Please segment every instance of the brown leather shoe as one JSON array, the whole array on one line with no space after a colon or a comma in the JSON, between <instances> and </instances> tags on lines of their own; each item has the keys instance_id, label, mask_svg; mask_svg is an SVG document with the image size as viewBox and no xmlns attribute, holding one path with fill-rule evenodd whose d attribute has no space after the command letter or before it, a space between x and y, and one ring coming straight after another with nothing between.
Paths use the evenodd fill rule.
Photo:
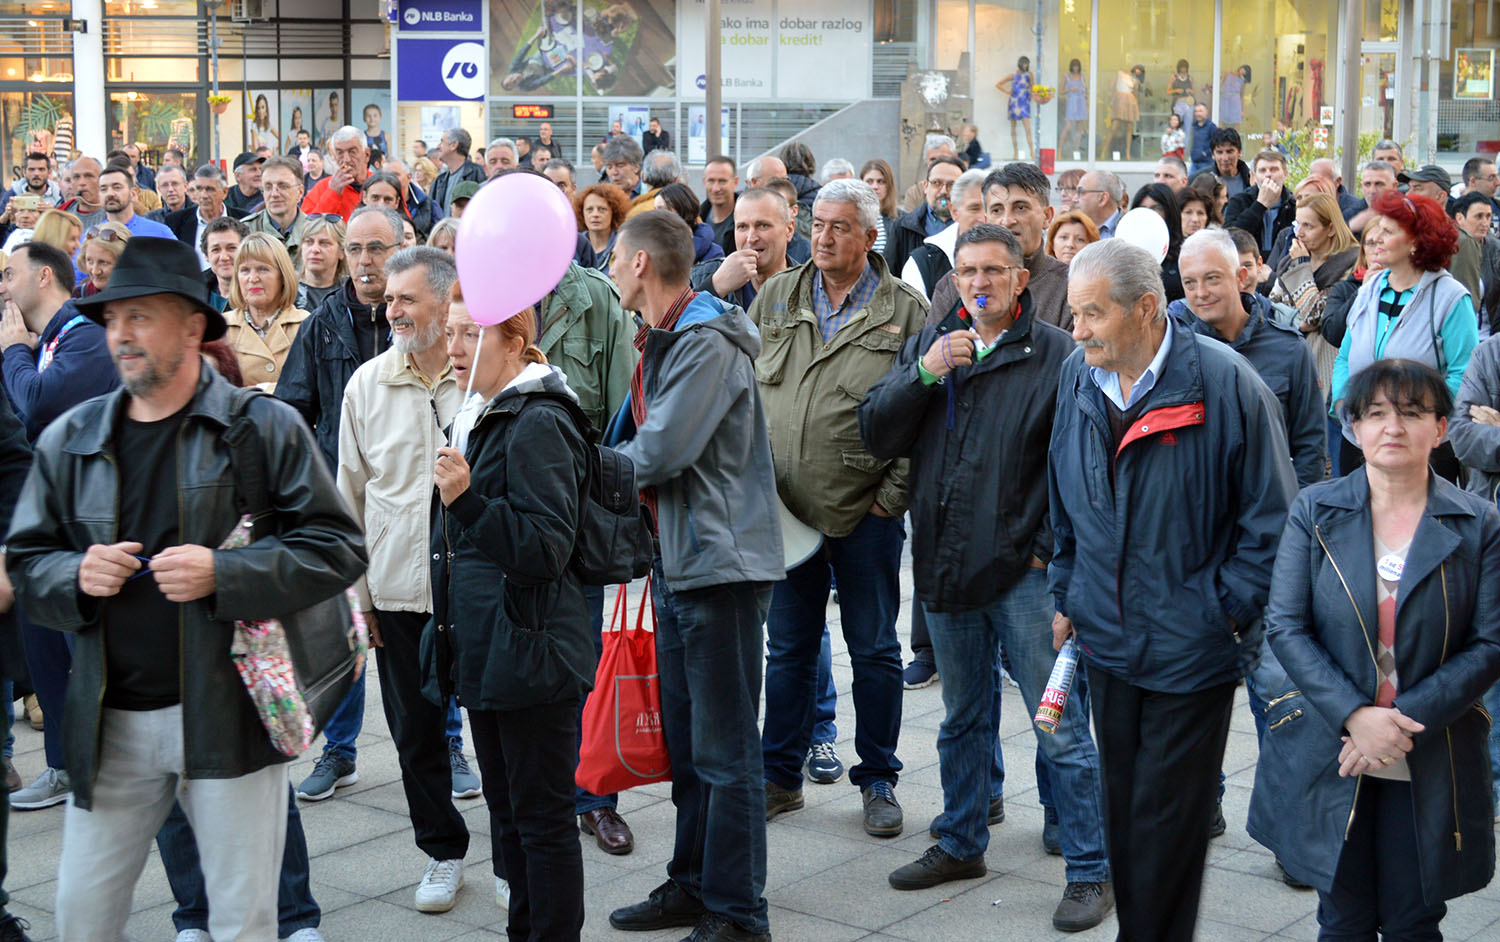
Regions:
<instances>
[{"instance_id":1,"label":"brown leather shoe","mask_svg":"<svg viewBox=\"0 0 1500 942\"><path fill-rule=\"evenodd\" d=\"M616 855L626 855L633 851L633 833L628 825L615 809L606 806L578 816L579 827L583 833L594 835L599 848L607 854Z\"/></svg>"},{"instance_id":2,"label":"brown leather shoe","mask_svg":"<svg viewBox=\"0 0 1500 942\"><path fill-rule=\"evenodd\" d=\"M4 758L5 774L5 783L8 792L14 792L22 788L24 783L10 758Z\"/></svg>"}]
</instances>

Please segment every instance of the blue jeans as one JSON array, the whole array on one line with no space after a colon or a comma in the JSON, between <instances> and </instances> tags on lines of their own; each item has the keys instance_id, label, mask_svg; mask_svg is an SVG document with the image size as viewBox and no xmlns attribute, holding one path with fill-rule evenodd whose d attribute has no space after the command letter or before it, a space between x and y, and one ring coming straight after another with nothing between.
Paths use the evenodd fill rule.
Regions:
<instances>
[{"instance_id":1,"label":"blue jeans","mask_svg":"<svg viewBox=\"0 0 1500 942\"><path fill-rule=\"evenodd\" d=\"M156 839L168 881L178 905L172 916L174 927L179 933L189 929L208 930L209 903L195 836L180 805L174 804ZM317 927L320 923L321 911L310 890L309 861L306 841L294 792L289 785L289 802L285 848L283 853L278 888L278 936L285 938L304 928Z\"/></svg>"},{"instance_id":2,"label":"blue jeans","mask_svg":"<svg viewBox=\"0 0 1500 942\"><path fill-rule=\"evenodd\" d=\"M757 737L757 717L761 684L762 628L771 596L770 583L734 583L677 592L666 583L658 557L652 585L658 618L656 640L661 689L663 730L672 763L672 799L677 812L674 849L667 876L709 909L740 927L756 934L769 933L768 906L763 894L766 877L766 832L763 788Z\"/></svg>"},{"instance_id":3,"label":"blue jeans","mask_svg":"<svg viewBox=\"0 0 1500 942\"><path fill-rule=\"evenodd\" d=\"M594 627L593 636L596 655L596 660L602 656L602 633L603 623L604 587L584 586L584 593L591 623ZM618 794L599 796L575 785L575 815L582 815L601 808L618 808ZM581 745L581 723L583 710L587 700L587 693L580 700L578 710L578 740Z\"/></svg>"},{"instance_id":4,"label":"blue jeans","mask_svg":"<svg viewBox=\"0 0 1500 942\"><path fill-rule=\"evenodd\" d=\"M943 851L960 860L982 858L989 840L985 780L998 730L999 688L997 682L999 649L1004 649L1011 675L1018 683L1029 718L1036 711L1056 657L1052 644L1051 622L1054 610L1044 569L1032 569L988 607L963 613L926 610L946 711L937 742L945 810L936 823ZM1103 815L1101 774L1098 756L1089 732L1087 694L1076 688L1069 698L1056 734L1034 730L1039 748L1050 761L1051 796L1059 816L1059 836L1068 882L1102 882L1110 879Z\"/></svg>"},{"instance_id":5,"label":"blue jeans","mask_svg":"<svg viewBox=\"0 0 1500 942\"><path fill-rule=\"evenodd\" d=\"M836 741L838 733L835 720L836 716L837 694L831 675L831 641L829 631L825 624L818 664L817 683L819 691L815 705L812 743L831 743Z\"/></svg>"},{"instance_id":6,"label":"blue jeans","mask_svg":"<svg viewBox=\"0 0 1500 942\"><path fill-rule=\"evenodd\" d=\"M1492 783L1496 805L1500 808L1500 722L1491 725L1489 741L1492 771ZM1500 717L1500 683L1498 683L1484 695L1484 705L1492 717Z\"/></svg>"},{"instance_id":7,"label":"blue jeans","mask_svg":"<svg viewBox=\"0 0 1500 942\"><path fill-rule=\"evenodd\" d=\"M843 631L854 671L852 691L856 713L855 749L860 761L849 771L850 782L861 790L876 781L895 783L902 765L896 756L902 708L901 647L894 627L899 608L899 569L905 533L901 519L868 514L847 537L829 538L816 556L788 572L785 580L774 585L767 628L769 650L765 684L768 710L761 739L765 779L781 787L795 789L802 785L801 769L809 748L817 689L818 654L830 587L830 565L837 578Z\"/></svg>"}]
</instances>

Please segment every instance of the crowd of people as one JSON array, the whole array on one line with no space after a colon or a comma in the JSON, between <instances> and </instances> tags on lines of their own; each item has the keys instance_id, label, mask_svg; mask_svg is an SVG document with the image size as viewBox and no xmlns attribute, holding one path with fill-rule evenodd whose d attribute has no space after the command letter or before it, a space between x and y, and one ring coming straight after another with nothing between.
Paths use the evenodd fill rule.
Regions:
<instances>
[{"instance_id":1,"label":"crowd of people","mask_svg":"<svg viewBox=\"0 0 1500 942\"><path fill-rule=\"evenodd\" d=\"M1030 162L972 169L976 135L927 137L921 179L905 192L887 161L816 160L798 141L747 163L709 158L699 197L658 125L650 143L612 134L575 168L545 126L535 140L497 138L481 151L461 128L409 162L378 154L364 129L332 128L318 175L298 156L244 152L231 165L145 167L134 147L60 167L38 152L2 200L0 523L7 524L0 667L44 737L46 769L27 784L6 757L9 811L66 805L56 911L62 940L119 938L153 837L173 888L178 939L322 939L299 809L358 781L365 674L324 718L312 773L292 787L229 655L236 623L281 616L347 590L370 643L416 845L428 859L414 892L417 910L445 913L462 893L470 835L456 803L483 795L491 813L495 896L514 939L577 939L585 918L580 831L610 855L635 849L617 799L576 785L581 721L603 645L605 592L575 565L599 447L628 459L656 534L650 591L676 827L665 883L607 918L618 931L690 930L690 941L768 939L767 823L805 808L805 782L858 788L865 834L901 835L902 691L940 683L945 716L936 740L944 801L927 852L888 875L897 892L985 876L989 828L1006 818L999 727L1003 675L1037 711L1059 650L1072 638L1082 662L1055 731L1035 734L1042 845L1067 875L1050 925L1081 932L1116 914L1122 939L1191 939L1209 840L1225 831L1222 767L1236 686L1246 684L1261 749L1248 825L1292 886L1316 889L1319 925L1332 937L1435 938L1448 900L1492 879L1500 758L1500 590L1483 575L1500 562L1500 257L1494 160L1470 159L1460 185L1381 141L1352 191L1326 158L1295 182L1274 147L1245 160L1233 127L1162 161L1134 195L1107 169L1047 175ZM575 207L577 248L559 283L534 306L490 327L472 315L452 256L465 209L488 181L521 172L547 177ZM854 763L839 756L826 606L835 598L853 667ZM240 488L244 435L259 449L274 525L246 547L224 543L248 507ZM1116 235L1128 211L1159 214L1169 242L1158 256ZM916 591L907 663L897 628L907 527ZM817 549L793 554L785 516L817 534ZM25 939L20 920L4 916L0 939Z\"/></svg>"}]
</instances>

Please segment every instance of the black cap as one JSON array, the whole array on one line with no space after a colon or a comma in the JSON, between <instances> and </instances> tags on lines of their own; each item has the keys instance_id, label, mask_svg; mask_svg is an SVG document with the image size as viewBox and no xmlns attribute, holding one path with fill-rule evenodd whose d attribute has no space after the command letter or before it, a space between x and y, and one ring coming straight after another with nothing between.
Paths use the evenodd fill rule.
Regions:
<instances>
[{"instance_id":1,"label":"black cap","mask_svg":"<svg viewBox=\"0 0 1500 942\"><path fill-rule=\"evenodd\" d=\"M264 163L267 157L259 156L252 152L243 152L235 158L232 165L232 169L236 170L245 165L251 163Z\"/></svg>"},{"instance_id":2,"label":"black cap","mask_svg":"<svg viewBox=\"0 0 1500 942\"><path fill-rule=\"evenodd\" d=\"M175 239L139 236L127 241L104 290L74 302L78 310L92 321L103 325L103 307L110 302L160 294L174 294L184 298L205 314L207 321L203 340L207 342L222 338L228 329L223 316L210 301L207 287L202 276L197 253L189 246Z\"/></svg>"},{"instance_id":3,"label":"black cap","mask_svg":"<svg viewBox=\"0 0 1500 942\"><path fill-rule=\"evenodd\" d=\"M1448 172L1438 165L1425 165L1418 169L1410 171L1404 171L1398 174L1397 178L1400 183L1409 183L1413 181L1428 182L1440 185L1446 194L1452 187L1452 181Z\"/></svg>"}]
</instances>

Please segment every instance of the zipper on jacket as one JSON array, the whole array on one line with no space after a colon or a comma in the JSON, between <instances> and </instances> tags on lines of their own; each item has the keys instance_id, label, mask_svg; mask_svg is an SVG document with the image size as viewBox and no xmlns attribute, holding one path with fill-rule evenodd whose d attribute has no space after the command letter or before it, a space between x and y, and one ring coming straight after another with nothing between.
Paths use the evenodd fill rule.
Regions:
<instances>
[{"instance_id":1,"label":"zipper on jacket","mask_svg":"<svg viewBox=\"0 0 1500 942\"><path fill-rule=\"evenodd\" d=\"M1450 779L1452 790L1452 805L1454 825L1455 852L1462 852L1461 828L1459 818L1457 787L1456 764L1453 752L1451 726L1444 730L1445 734L1450 765ZM1444 604L1444 642L1439 664L1440 668L1446 658L1446 653L1449 642L1451 620L1445 570L1445 563L1440 563L1440 575Z\"/></svg>"},{"instance_id":2,"label":"zipper on jacket","mask_svg":"<svg viewBox=\"0 0 1500 942\"><path fill-rule=\"evenodd\" d=\"M1298 709L1272 724L1268 727L1268 731L1274 730L1292 720L1299 718L1303 715L1303 710Z\"/></svg>"},{"instance_id":3,"label":"zipper on jacket","mask_svg":"<svg viewBox=\"0 0 1500 942\"><path fill-rule=\"evenodd\" d=\"M1315 535L1336 573L1355 612L1372 659L1376 667L1376 682L1378 686L1379 669L1370 640L1367 628L1359 611L1357 603L1337 563L1322 536L1320 526L1315 525ZM1346 825L1344 836L1345 842L1349 838L1357 809L1359 796L1364 774L1360 774L1356 779L1356 788Z\"/></svg>"},{"instance_id":4,"label":"zipper on jacket","mask_svg":"<svg viewBox=\"0 0 1500 942\"><path fill-rule=\"evenodd\" d=\"M1291 691L1276 698L1266 703L1266 709L1268 710L1278 704L1301 694L1300 689Z\"/></svg>"}]
</instances>

